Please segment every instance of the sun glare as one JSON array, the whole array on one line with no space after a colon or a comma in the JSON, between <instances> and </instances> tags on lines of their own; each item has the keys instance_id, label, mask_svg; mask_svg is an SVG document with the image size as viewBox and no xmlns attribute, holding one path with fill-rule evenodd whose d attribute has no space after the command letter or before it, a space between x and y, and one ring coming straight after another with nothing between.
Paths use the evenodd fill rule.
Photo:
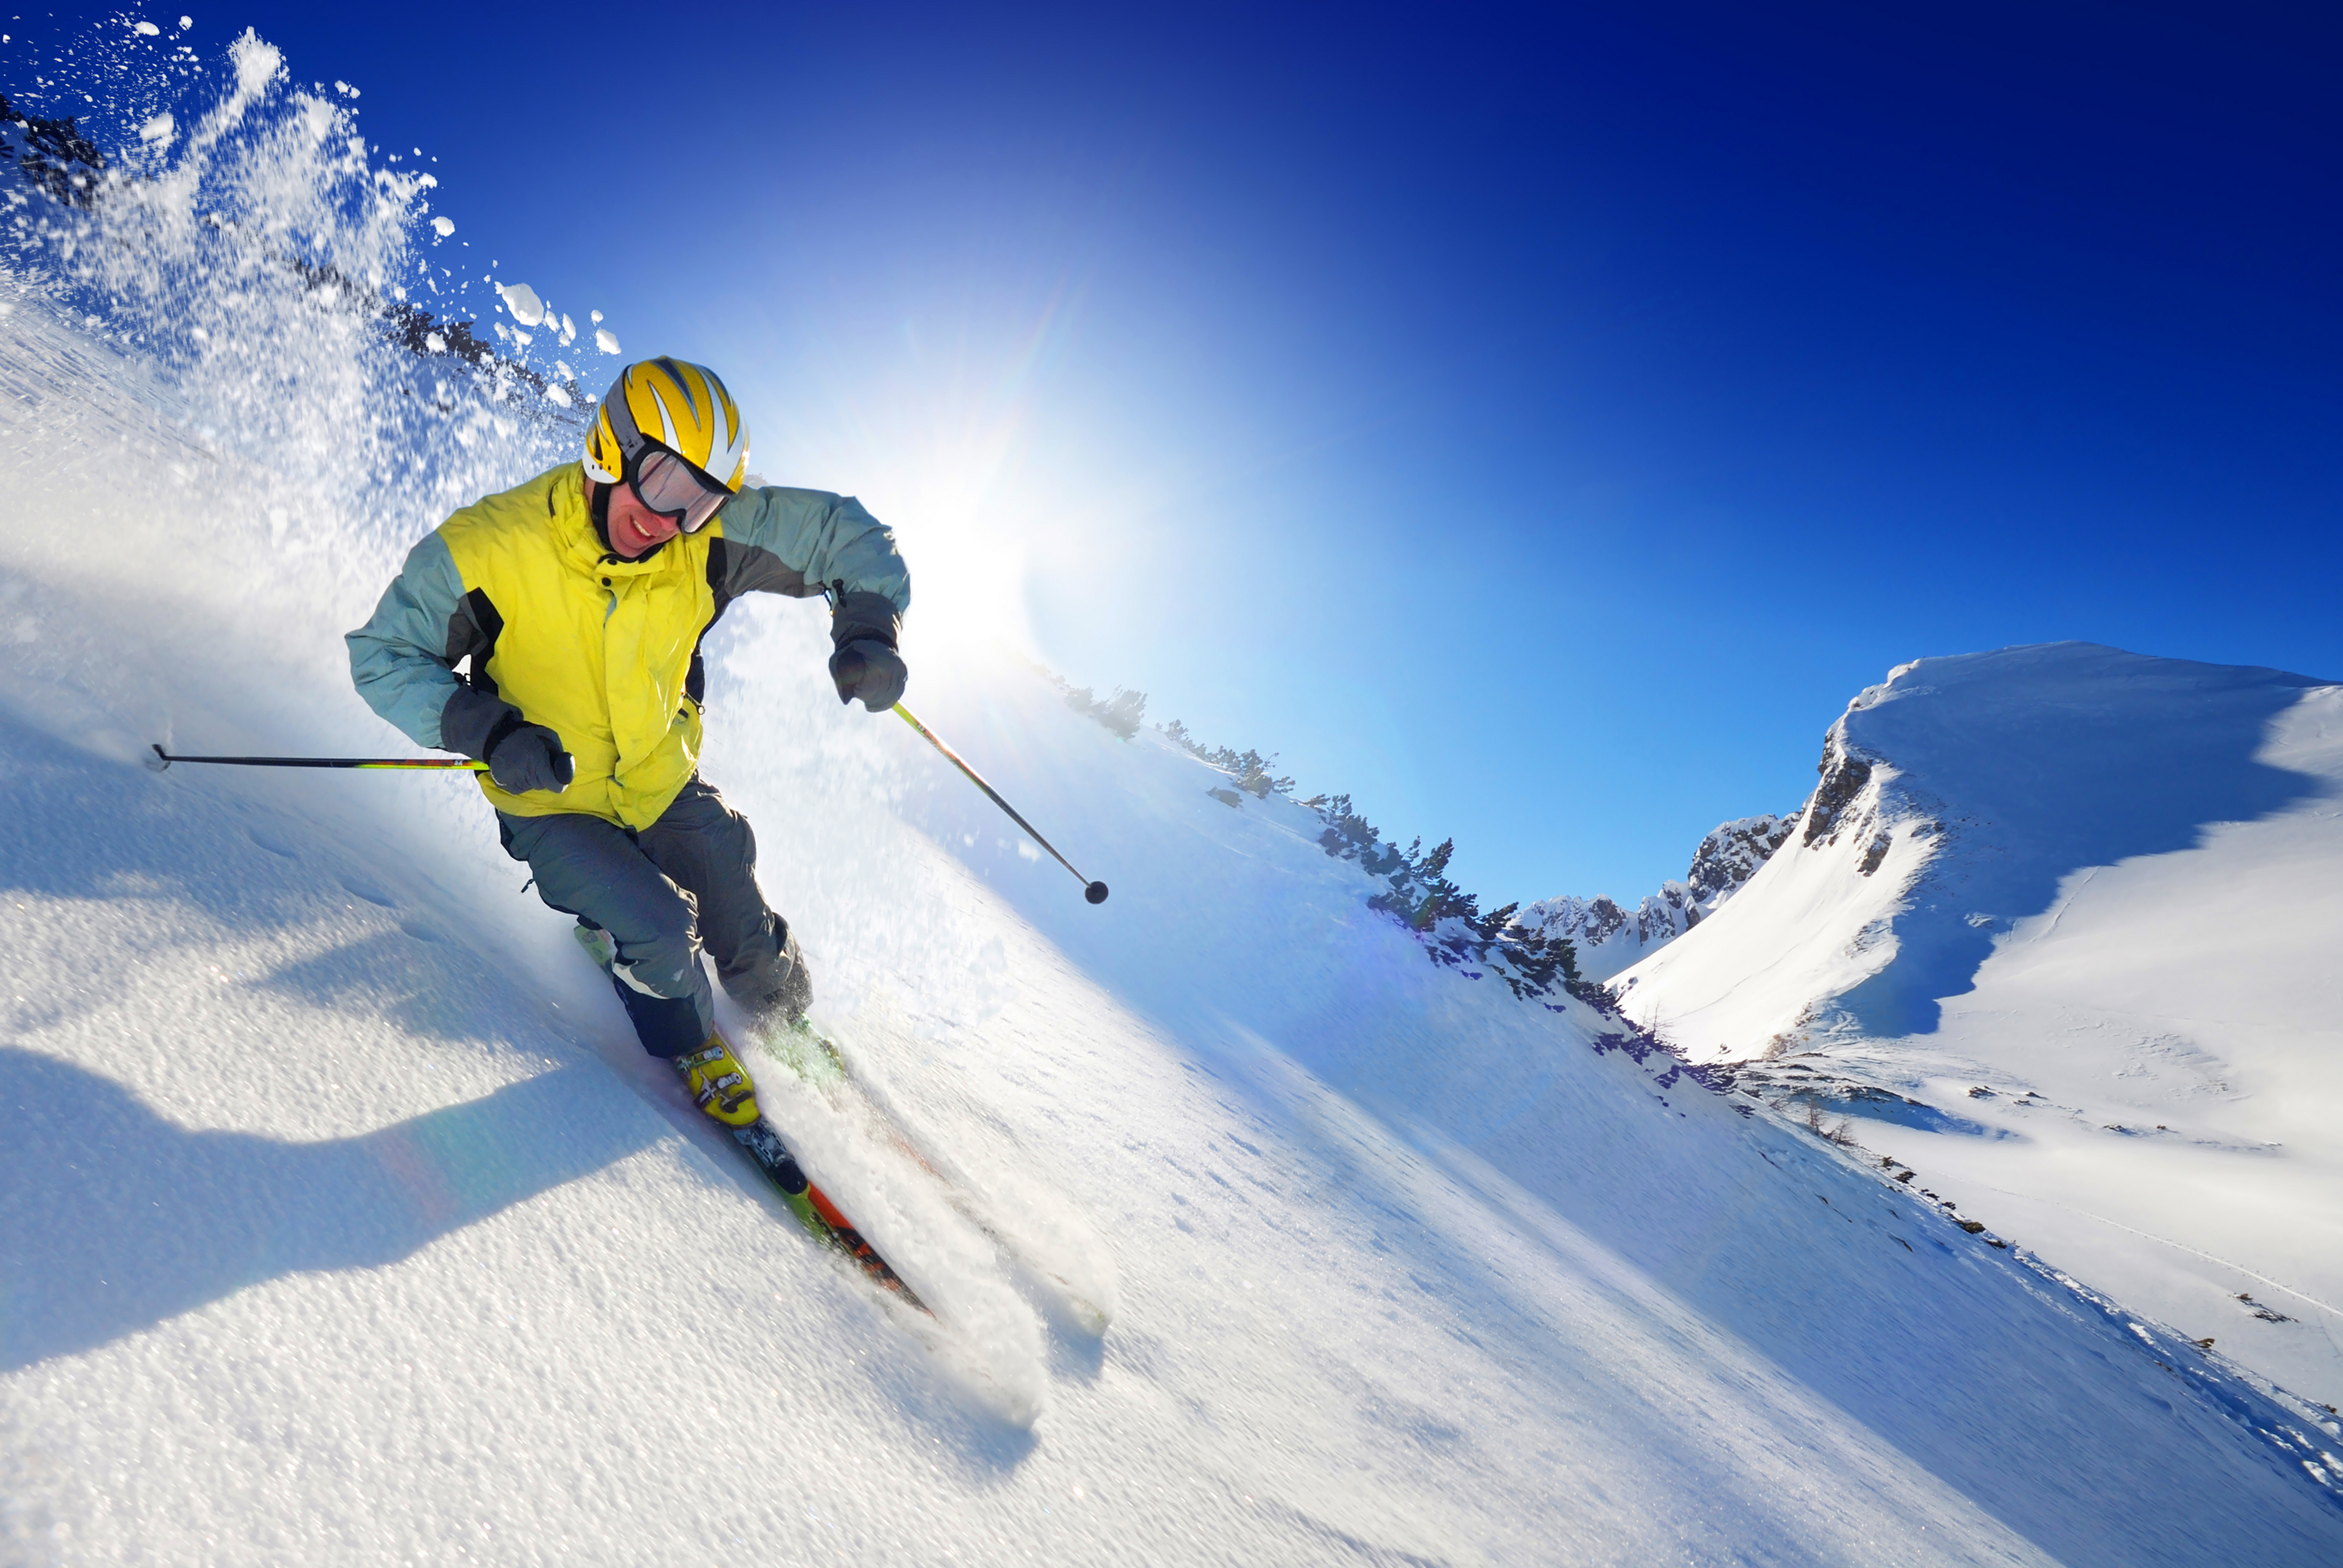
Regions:
<instances>
[{"instance_id":1,"label":"sun glare","mask_svg":"<svg viewBox=\"0 0 2343 1568\"><path fill-rule=\"evenodd\" d=\"M758 402L775 409L756 465L770 480L852 492L894 530L914 576L913 607L905 627L906 648L915 657L948 657L952 649L991 645L1024 659L1038 657L1031 603L1040 576L1100 570L1115 547L1096 498L1117 489L1101 473L1099 429L1107 411L1049 400L1050 381L1038 370L1063 318L1052 307L1016 327L963 331L941 347L904 324L888 354L829 347L810 357L847 372L784 378Z\"/></svg>"}]
</instances>

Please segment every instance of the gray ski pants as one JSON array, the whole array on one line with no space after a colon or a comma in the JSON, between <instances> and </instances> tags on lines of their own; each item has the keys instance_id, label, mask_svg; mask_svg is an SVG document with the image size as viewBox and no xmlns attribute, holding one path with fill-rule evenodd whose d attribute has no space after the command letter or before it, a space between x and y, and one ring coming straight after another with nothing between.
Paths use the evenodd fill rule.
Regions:
<instances>
[{"instance_id":1,"label":"gray ski pants","mask_svg":"<svg viewBox=\"0 0 2343 1568\"><path fill-rule=\"evenodd\" d=\"M608 933L617 946L611 979L647 1051L669 1058L700 1048L714 1029L713 993L699 955L708 952L729 994L757 1020L792 1020L810 1003L810 986L804 961L785 921L767 905L755 877L755 838L748 822L696 775L653 826L637 832L589 815L568 813L527 818L499 812L500 838L509 855L528 864L544 903Z\"/></svg>"}]
</instances>

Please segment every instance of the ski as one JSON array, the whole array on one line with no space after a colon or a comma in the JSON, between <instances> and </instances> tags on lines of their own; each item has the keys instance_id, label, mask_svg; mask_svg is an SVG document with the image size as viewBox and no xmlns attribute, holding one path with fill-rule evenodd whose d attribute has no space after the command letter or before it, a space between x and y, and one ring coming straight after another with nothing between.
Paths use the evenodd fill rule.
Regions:
<instances>
[{"instance_id":1,"label":"ski","mask_svg":"<svg viewBox=\"0 0 2343 1568\"><path fill-rule=\"evenodd\" d=\"M990 1214L967 1180L946 1161L932 1155L915 1140L891 1109L856 1076L835 1041L802 1024L765 1038L762 1042L776 1062L841 1108L850 1098L869 1129L932 1180L954 1211L1024 1270L1033 1283L1057 1299L1066 1316L1092 1336L1104 1334L1111 1315L1062 1276L1036 1249Z\"/></svg>"},{"instance_id":2,"label":"ski","mask_svg":"<svg viewBox=\"0 0 2343 1568\"><path fill-rule=\"evenodd\" d=\"M934 1312L841 1212L827 1194L810 1181L771 1123L762 1116L753 1124L732 1131L735 1137L778 1191L794 1216L820 1242L844 1254L873 1282L930 1318Z\"/></svg>"},{"instance_id":3,"label":"ski","mask_svg":"<svg viewBox=\"0 0 2343 1568\"><path fill-rule=\"evenodd\" d=\"M769 1118L760 1113L757 1121L747 1127L731 1129L732 1134L778 1191L791 1213L816 1241L844 1254L872 1282L932 1319L936 1315L821 1189L812 1183ZM581 921L571 931L586 956L609 976L614 950L607 931Z\"/></svg>"}]
</instances>

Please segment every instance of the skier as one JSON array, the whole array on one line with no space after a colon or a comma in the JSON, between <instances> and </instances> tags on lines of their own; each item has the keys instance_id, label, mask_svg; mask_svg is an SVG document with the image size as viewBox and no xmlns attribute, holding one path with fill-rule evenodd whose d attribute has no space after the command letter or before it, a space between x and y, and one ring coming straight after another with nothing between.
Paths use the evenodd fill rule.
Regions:
<instances>
[{"instance_id":1,"label":"skier","mask_svg":"<svg viewBox=\"0 0 2343 1568\"><path fill-rule=\"evenodd\" d=\"M667 357L627 366L602 401L581 458L460 509L414 548L367 625L347 636L356 689L377 713L424 746L459 752L488 764L478 777L508 854L528 863L543 902L577 919L576 936L606 969L645 1049L675 1062L700 1110L730 1128L750 1127L759 1118L752 1080L716 1030L703 948L729 993L760 1029L800 1023L812 994L800 948L757 885L752 829L698 774L704 675L699 644L735 596L754 590L830 599L834 651L828 668L840 699L883 713L901 698L907 672L896 645L910 581L890 534L851 497L777 487L745 488L749 441L733 399L712 370Z\"/></svg>"}]
</instances>

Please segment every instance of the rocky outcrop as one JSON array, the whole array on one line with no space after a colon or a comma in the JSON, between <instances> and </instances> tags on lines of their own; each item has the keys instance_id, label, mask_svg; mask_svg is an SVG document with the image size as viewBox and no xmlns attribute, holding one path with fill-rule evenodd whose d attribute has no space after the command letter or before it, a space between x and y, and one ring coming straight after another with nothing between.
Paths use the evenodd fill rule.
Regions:
<instances>
[{"instance_id":1,"label":"rocky outcrop","mask_svg":"<svg viewBox=\"0 0 2343 1568\"><path fill-rule=\"evenodd\" d=\"M1765 815L1721 824L1704 839L1694 857L1686 880L1697 909L1704 915L1711 913L1742 887L1798 827L1804 811L1794 811L1785 816Z\"/></svg>"},{"instance_id":2,"label":"rocky outcrop","mask_svg":"<svg viewBox=\"0 0 2343 1568\"><path fill-rule=\"evenodd\" d=\"M1874 761L1845 743L1844 720L1834 725L1826 736L1824 754L1817 769L1821 780L1806 811L1802 842L1809 848L1834 839L1844 817L1872 779Z\"/></svg>"},{"instance_id":3,"label":"rocky outcrop","mask_svg":"<svg viewBox=\"0 0 2343 1568\"><path fill-rule=\"evenodd\" d=\"M1689 930L1731 898L1796 829L1801 812L1763 815L1721 824L1705 836L1696 849L1685 881L1669 880L1631 910L1606 896L1585 899L1565 896L1541 900L1523 909L1518 921L1544 936L1568 938L1575 946L1581 973L1589 980L1607 980Z\"/></svg>"}]
</instances>

